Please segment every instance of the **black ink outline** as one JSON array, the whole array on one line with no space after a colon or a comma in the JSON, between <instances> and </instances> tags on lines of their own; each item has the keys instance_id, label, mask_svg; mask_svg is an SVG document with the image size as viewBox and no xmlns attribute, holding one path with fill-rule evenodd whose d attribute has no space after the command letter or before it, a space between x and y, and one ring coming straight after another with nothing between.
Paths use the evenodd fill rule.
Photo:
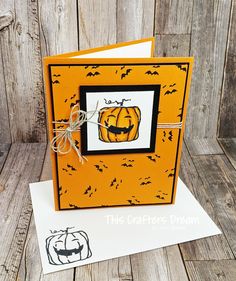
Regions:
<instances>
[{"instance_id":1,"label":"black ink outline","mask_svg":"<svg viewBox=\"0 0 236 281\"><path fill-rule=\"evenodd\" d=\"M93 92L122 92L137 91L135 92L144 91L154 91L153 102L152 116L151 131L150 144L148 148L135 148L103 150L88 150L87 133L87 122L81 128L81 151L83 155L89 155L112 154L119 154L136 153L153 152L155 151L156 135L156 129L158 120L158 114L160 91L160 84L150 84L148 85L131 85L99 86L80 86L80 106L82 110L87 111L87 105L86 98L88 93Z\"/></svg>"}]
</instances>

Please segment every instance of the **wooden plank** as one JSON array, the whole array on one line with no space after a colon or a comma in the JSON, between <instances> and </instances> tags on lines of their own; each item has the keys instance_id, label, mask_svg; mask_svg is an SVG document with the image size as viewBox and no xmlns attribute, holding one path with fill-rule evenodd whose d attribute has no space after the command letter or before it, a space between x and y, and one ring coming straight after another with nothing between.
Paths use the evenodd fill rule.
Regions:
<instances>
[{"instance_id":1,"label":"wooden plank","mask_svg":"<svg viewBox=\"0 0 236 281\"><path fill-rule=\"evenodd\" d=\"M214 139L206 138L201 139L197 138L186 138L186 143L191 155L200 155L219 154L223 154L223 152L219 144L215 138Z\"/></svg>"},{"instance_id":2,"label":"wooden plank","mask_svg":"<svg viewBox=\"0 0 236 281\"><path fill-rule=\"evenodd\" d=\"M155 48L156 52L156 56L160 57L164 57L169 56L167 57L189 56L190 40L190 35L186 34L180 34L182 35L176 34L172 35L168 34L169 35L156 35Z\"/></svg>"},{"instance_id":3,"label":"wooden plank","mask_svg":"<svg viewBox=\"0 0 236 281\"><path fill-rule=\"evenodd\" d=\"M232 11L231 15L229 32L227 53L226 54L226 59L224 73L223 89L220 107L219 122L219 137L224 138L232 137L236 137L236 113L235 115L236 101L235 89L236 79L236 60L235 56L236 50L235 42L236 34L236 1L232 1Z\"/></svg>"},{"instance_id":4,"label":"wooden plank","mask_svg":"<svg viewBox=\"0 0 236 281\"><path fill-rule=\"evenodd\" d=\"M84 49L113 44L116 42L116 0L82 0L78 2L79 29L79 45L80 49Z\"/></svg>"},{"instance_id":5,"label":"wooden plank","mask_svg":"<svg viewBox=\"0 0 236 281\"><path fill-rule=\"evenodd\" d=\"M230 259L234 257L227 240L224 234L218 235L180 244L180 247L184 260L213 260ZM180 178L185 182L187 186L194 195L204 209L217 225L221 228L218 217L218 210L214 206L211 201L207 191L211 192L211 187L205 186L196 169L188 151L184 143L182 153L180 173Z\"/></svg>"},{"instance_id":6,"label":"wooden plank","mask_svg":"<svg viewBox=\"0 0 236 281\"><path fill-rule=\"evenodd\" d=\"M215 138L217 133L217 124L219 109L220 97L224 66L225 54L226 50L227 34L231 5L231 1L227 0L200 0L194 1L193 12L193 17L191 35L191 55L195 56L194 70L192 80L192 84L187 117L185 136L189 138L197 138L201 139L208 138Z\"/></svg>"},{"instance_id":7,"label":"wooden plank","mask_svg":"<svg viewBox=\"0 0 236 281\"><path fill-rule=\"evenodd\" d=\"M133 281L146 281L148 280L169 281L173 280L178 281L183 281L188 280L178 247L179 246L170 246L165 248L161 248L156 250L136 254L131 256L131 264L133 275Z\"/></svg>"},{"instance_id":8,"label":"wooden plank","mask_svg":"<svg viewBox=\"0 0 236 281\"><path fill-rule=\"evenodd\" d=\"M155 19L155 29L156 33L161 34L189 34L191 31L192 16L193 0L188 1L182 0L166 0L164 1L160 0L156 0Z\"/></svg>"},{"instance_id":9,"label":"wooden plank","mask_svg":"<svg viewBox=\"0 0 236 281\"><path fill-rule=\"evenodd\" d=\"M234 260L224 260L220 261L192 261L186 262L186 266L190 280L191 281L203 281L201 280L208 281L218 281L216 280L223 281L235 281L236 271L236 261Z\"/></svg>"},{"instance_id":10,"label":"wooden plank","mask_svg":"<svg viewBox=\"0 0 236 281\"><path fill-rule=\"evenodd\" d=\"M9 144L3 143L5 144L1 143L0 144L0 173L2 169L7 157L9 150L11 145ZM1 189L0 187L0 191L2 191Z\"/></svg>"},{"instance_id":11,"label":"wooden plank","mask_svg":"<svg viewBox=\"0 0 236 281\"><path fill-rule=\"evenodd\" d=\"M1 87L0 96L0 111L1 115L0 122L0 129L1 127L0 134L0 139L2 143L9 143L11 142L11 138L10 127L8 110L7 99L5 81L3 65L1 62L0 67L0 83ZM9 10L8 12L2 13L0 15L0 32L1 34L1 30L5 29L12 23L13 19L13 15ZM4 61L3 60L2 58L1 43L0 45L0 62Z\"/></svg>"},{"instance_id":12,"label":"wooden plank","mask_svg":"<svg viewBox=\"0 0 236 281\"><path fill-rule=\"evenodd\" d=\"M152 37L154 28L154 0L132 0L128 1L124 0L117 1L117 41L120 42L139 39L147 37Z\"/></svg>"},{"instance_id":13,"label":"wooden plank","mask_svg":"<svg viewBox=\"0 0 236 281\"><path fill-rule=\"evenodd\" d=\"M14 17L12 21L11 17L5 24L10 24L1 30L0 35L0 40L2 63L3 73L5 82L6 94L8 103L9 119L12 142L20 141L29 142L41 142L46 141L45 113L44 104L41 64L41 58L39 37L38 14L37 1L9 0L7 1L2 1L1 10L10 12Z\"/></svg>"},{"instance_id":14,"label":"wooden plank","mask_svg":"<svg viewBox=\"0 0 236 281\"><path fill-rule=\"evenodd\" d=\"M0 217L1 225L0 240L5 243L1 243L0 262L0 272L1 280L15 280L17 274L28 229L28 225L31 217L32 209L29 191L28 183L39 180L45 152L46 146L45 144L22 144L16 143L11 146L6 162L1 173L1 183L5 188L0 197L0 206L1 210Z\"/></svg>"},{"instance_id":15,"label":"wooden plank","mask_svg":"<svg viewBox=\"0 0 236 281\"><path fill-rule=\"evenodd\" d=\"M236 208L235 204L236 198L236 175L235 170L230 163L225 155L213 155L209 156L193 156L194 163L203 182L209 199L210 199L217 213L217 217L231 249L236 257L236 235L235 237L236 229Z\"/></svg>"},{"instance_id":16,"label":"wooden plank","mask_svg":"<svg viewBox=\"0 0 236 281\"><path fill-rule=\"evenodd\" d=\"M225 154L235 169L236 169L236 138L231 138L229 139L218 139L219 142Z\"/></svg>"},{"instance_id":17,"label":"wooden plank","mask_svg":"<svg viewBox=\"0 0 236 281\"><path fill-rule=\"evenodd\" d=\"M39 10L39 18L42 56L54 55L78 50L78 38L77 15L77 8L76 1L69 1L63 0L59 1L55 0L50 1L44 0L38 0Z\"/></svg>"},{"instance_id":18,"label":"wooden plank","mask_svg":"<svg viewBox=\"0 0 236 281\"><path fill-rule=\"evenodd\" d=\"M26 242L24 247L23 256L22 256L17 277L17 280L42 281L60 280L73 281L74 272L74 268L71 269L49 274L43 276L42 270L41 261L36 231L34 218L32 215L27 236ZM51 171L50 152L50 148L48 145L47 149L40 178L40 181L50 180L52 178Z\"/></svg>"},{"instance_id":19,"label":"wooden plank","mask_svg":"<svg viewBox=\"0 0 236 281\"><path fill-rule=\"evenodd\" d=\"M131 271L130 260L129 256L124 256L126 257L117 258L88 265L76 268L75 281L81 281L79 280L88 281L107 281L112 280L117 281L122 280L126 281L133 280Z\"/></svg>"}]
</instances>

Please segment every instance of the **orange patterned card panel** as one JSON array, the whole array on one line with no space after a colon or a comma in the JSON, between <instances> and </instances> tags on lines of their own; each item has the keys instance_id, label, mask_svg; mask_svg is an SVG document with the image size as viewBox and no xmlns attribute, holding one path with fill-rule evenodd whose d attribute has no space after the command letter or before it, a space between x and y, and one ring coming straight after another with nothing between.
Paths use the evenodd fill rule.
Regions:
<instances>
[{"instance_id":1,"label":"orange patterned card panel","mask_svg":"<svg viewBox=\"0 0 236 281\"><path fill-rule=\"evenodd\" d=\"M94 59L92 64L90 59L79 60L63 59L58 63L54 58L45 63L45 71L50 141L55 135L53 129L66 129L64 122L68 121L72 109L78 104L81 109L86 112L95 111L93 122L83 124L80 130L72 133L75 145L88 160L81 163L75 150L63 155L59 153L52 152L53 175L54 186L55 204L57 210L113 206L122 206L156 204L170 204L174 203L179 166L187 101L192 69L192 59L164 58L153 58L149 59ZM59 122L52 124L53 120Z\"/></svg>"}]
</instances>

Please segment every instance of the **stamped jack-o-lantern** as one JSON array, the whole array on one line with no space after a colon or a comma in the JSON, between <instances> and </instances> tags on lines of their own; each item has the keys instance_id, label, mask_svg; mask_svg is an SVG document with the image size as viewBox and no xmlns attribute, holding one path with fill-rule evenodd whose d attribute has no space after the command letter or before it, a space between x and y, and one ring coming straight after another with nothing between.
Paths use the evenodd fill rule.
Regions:
<instances>
[{"instance_id":1,"label":"stamped jack-o-lantern","mask_svg":"<svg viewBox=\"0 0 236 281\"><path fill-rule=\"evenodd\" d=\"M141 113L139 107L136 106L132 107L108 107L100 109L98 121L103 126L99 126L99 140L106 142L127 142L132 141L137 139L139 135L139 126L141 118Z\"/></svg>"},{"instance_id":2,"label":"stamped jack-o-lantern","mask_svg":"<svg viewBox=\"0 0 236 281\"><path fill-rule=\"evenodd\" d=\"M83 231L78 231L70 232L68 227L66 230L51 236L46 239L46 249L49 261L50 264L57 265L66 264L78 261L84 260L92 256L92 253L90 249L88 235Z\"/></svg>"}]
</instances>

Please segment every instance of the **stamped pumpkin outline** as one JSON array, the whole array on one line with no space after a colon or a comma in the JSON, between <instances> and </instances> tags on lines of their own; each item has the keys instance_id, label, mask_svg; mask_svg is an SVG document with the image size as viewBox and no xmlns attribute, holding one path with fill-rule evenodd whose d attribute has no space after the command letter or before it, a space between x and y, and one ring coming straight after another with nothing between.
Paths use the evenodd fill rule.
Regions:
<instances>
[{"instance_id":1,"label":"stamped pumpkin outline","mask_svg":"<svg viewBox=\"0 0 236 281\"><path fill-rule=\"evenodd\" d=\"M158 116L159 102L160 94L160 90L161 84L147 84L143 85L115 85L103 86L99 85L95 86L79 86L80 94L80 107L82 110L87 111L87 94L91 92L108 92L106 93L113 92L127 92L134 91L138 92L143 91L153 91L153 97L151 118L150 129L150 140L149 147L131 148L128 145L127 148L112 149L108 149L94 150L88 149L87 129L87 123L83 124L81 128L81 140L82 144L81 147L81 151L83 155L89 155L112 154L137 153L154 152L156 148L155 149L156 139L156 129ZM126 108L123 106L111 107L114 108ZM141 117L140 115L138 127L139 128ZM136 106L130 106L131 109ZM105 108L110 108L109 106Z\"/></svg>"},{"instance_id":2,"label":"stamped pumpkin outline","mask_svg":"<svg viewBox=\"0 0 236 281\"><path fill-rule=\"evenodd\" d=\"M139 127L141 119L141 111L138 106L117 106L115 107L105 107L100 110L98 119L98 123L104 124L107 128L98 125L99 127L99 140L106 142L128 142L133 141L138 139L139 135ZM126 111L126 116L120 117L122 111ZM127 117L128 123L129 124L125 124L125 123ZM118 111L117 116L115 115L115 111ZM121 118L121 122L118 118L119 117ZM131 114L134 113L134 115Z\"/></svg>"},{"instance_id":3,"label":"stamped pumpkin outline","mask_svg":"<svg viewBox=\"0 0 236 281\"><path fill-rule=\"evenodd\" d=\"M85 260L92 256L92 252L90 248L89 238L86 232L82 230L77 230L69 231L75 227L66 227L68 228L56 231L51 231L52 235L46 238L46 251L49 263L53 265L63 265L72 263ZM71 239L68 248L68 236L70 235L74 237ZM69 248L72 246L77 243L78 248ZM65 236L65 241L59 240L64 236ZM62 243L63 246L59 248L58 243ZM80 234L80 237L75 236Z\"/></svg>"}]
</instances>

